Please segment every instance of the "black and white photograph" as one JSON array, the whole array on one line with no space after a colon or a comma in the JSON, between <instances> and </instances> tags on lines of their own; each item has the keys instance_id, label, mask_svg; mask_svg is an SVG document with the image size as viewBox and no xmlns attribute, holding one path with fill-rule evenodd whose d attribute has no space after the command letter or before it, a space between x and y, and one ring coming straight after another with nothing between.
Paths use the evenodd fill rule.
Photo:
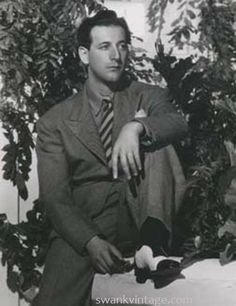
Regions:
<instances>
[{"instance_id":1,"label":"black and white photograph","mask_svg":"<svg viewBox=\"0 0 236 306\"><path fill-rule=\"evenodd\" d=\"M0 0L0 252L0 306L93 306L98 305L167 306L236 306L236 55L236 0Z\"/></svg>"}]
</instances>

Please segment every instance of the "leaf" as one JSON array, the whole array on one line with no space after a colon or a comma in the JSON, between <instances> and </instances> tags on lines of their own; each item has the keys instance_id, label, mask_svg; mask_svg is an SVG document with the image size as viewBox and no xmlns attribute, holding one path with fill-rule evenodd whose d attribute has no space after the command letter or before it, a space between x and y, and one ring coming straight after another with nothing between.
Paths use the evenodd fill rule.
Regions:
<instances>
[{"instance_id":1,"label":"leaf","mask_svg":"<svg viewBox=\"0 0 236 306\"><path fill-rule=\"evenodd\" d=\"M224 265L230 262L233 258L235 251L234 247L233 247L229 242L226 246L224 251L222 252L220 252L220 264L223 265Z\"/></svg>"},{"instance_id":2,"label":"leaf","mask_svg":"<svg viewBox=\"0 0 236 306\"><path fill-rule=\"evenodd\" d=\"M171 27L176 27L180 22L182 18L183 14L183 12L182 12L179 18L178 18L171 23Z\"/></svg>"},{"instance_id":3,"label":"leaf","mask_svg":"<svg viewBox=\"0 0 236 306\"><path fill-rule=\"evenodd\" d=\"M28 193L27 188L23 177L18 171L16 174L15 181L19 192L19 196L20 195L22 199L26 200L28 197Z\"/></svg>"},{"instance_id":4,"label":"leaf","mask_svg":"<svg viewBox=\"0 0 236 306\"><path fill-rule=\"evenodd\" d=\"M8 271L7 280L7 284L9 288L13 293L17 292L17 290L19 286L19 282L18 273L14 271L10 271L9 273Z\"/></svg>"},{"instance_id":5,"label":"leaf","mask_svg":"<svg viewBox=\"0 0 236 306\"><path fill-rule=\"evenodd\" d=\"M31 57L29 55L25 54L24 53L23 58L28 62L32 62L33 61Z\"/></svg>"},{"instance_id":6,"label":"leaf","mask_svg":"<svg viewBox=\"0 0 236 306\"><path fill-rule=\"evenodd\" d=\"M195 13L191 10L187 10L187 13L191 19L195 19L196 17Z\"/></svg>"},{"instance_id":7,"label":"leaf","mask_svg":"<svg viewBox=\"0 0 236 306\"><path fill-rule=\"evenodd\" d=\"M194 244L197 250L198 249L199 249L201 245L202 241L201 240L201 236L196 236L194 240Z\"/></svg>"},{"instance_id":8,"label":"leaf","mask_svg":"<svg viewBox=\"0 0 236 306\"><path fill-rule=\"evenodd\" d=\"M1 213L0 216L0 226L4 224L7 219L7 215L5 213Z\"/></svg>"},{"instance_id":9,"label":"leaf","mask_svg":"<svg viewBox=\"0 0 236 306\"><path fill-rule=\"evenodd\" d=\"M235 222L231 220L227 220L225 224L223 226L219 228L218 233L218 237L221 238L226 234L224 233L229 233L235 236L233 237L236 237L236 222Z\"/></svg>"},{"instance_id":10,"label":"leaf","mask_svg":"<svg viewBox=\"0 0 236 306\"><path fill-rule=\"evenodd\" d=\"M22 292L22 294L25 299L28 303L32 303L37 294L39 290L38 287L37 287L33 285L34 286L32 286L28 289Z\"/></svg>"},{"instance_id":11,"label":"leaf","mask_svg":"<svg viewBox=\"0 0 236 306\"><path fill-rule=\"evenodd\" d=\"M12 147L11 144L9 144L5 145L2 149L4 151L9 151L11 148Z\"/></svg>"}]
</instances>

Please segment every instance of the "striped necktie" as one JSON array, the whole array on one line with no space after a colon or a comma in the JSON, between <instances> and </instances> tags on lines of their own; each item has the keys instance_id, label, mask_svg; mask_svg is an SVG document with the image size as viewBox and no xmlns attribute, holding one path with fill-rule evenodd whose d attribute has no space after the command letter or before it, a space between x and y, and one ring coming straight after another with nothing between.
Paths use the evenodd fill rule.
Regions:
<instances>
[{"instance_id":1,"label":"striped necktie","mask_svg":"<svg viewBox=\"0 0 236 306\"><path fill-rule=\"evenodd\" d=\"M105 151L106 159L107 157L108 166L111 167L112 147L112 136L113 120L114 116L113 109L113 104L111 100L104 99L103 102L103 114L99 131L100 137Z\"/></svg>"}]
</instances>

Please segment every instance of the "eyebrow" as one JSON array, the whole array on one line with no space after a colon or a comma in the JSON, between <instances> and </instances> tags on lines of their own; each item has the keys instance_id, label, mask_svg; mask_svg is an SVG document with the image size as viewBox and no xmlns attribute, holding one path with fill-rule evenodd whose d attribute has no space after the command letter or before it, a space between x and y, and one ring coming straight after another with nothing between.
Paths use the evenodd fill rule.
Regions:
<instances>
[{"instance_id":1,"label":"eyebrow","mask_svg":"<svg viewBox=\"0 0 236 306\"><path fill-rule=\"evenodd\" d=\"M111 42L109 41L104 41L99 43L98 42L98 46L105 44L111 44ZM124 40L120 40L120 42L119 40L117 44L124 43L128 43Z\"/></svg>"}]
</instances>

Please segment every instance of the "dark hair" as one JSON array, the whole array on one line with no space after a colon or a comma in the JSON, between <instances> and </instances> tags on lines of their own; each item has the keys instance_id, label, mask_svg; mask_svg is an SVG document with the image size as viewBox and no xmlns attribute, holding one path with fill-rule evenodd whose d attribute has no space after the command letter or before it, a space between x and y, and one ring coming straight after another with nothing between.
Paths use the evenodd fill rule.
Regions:
<instances>
[{"instance_id":1,"label":"dark hair","mask_svg":"<svg viewBox=\"0 0 236 306\"><path fill-rule=\"evenodd\" d=\"M93 27L98 26L119 26L123 28L125 32L126 38L126 43L130 44L131 40L131 34L127 24L124 18L118 18L116 13L114 11L110 10L102 10L92 17L85 18L82 22L78 29L77 33L77 37L79 46L81 46L85 47L89 50L91 43L91 31Z\"/></svg>"}]
</instances>

